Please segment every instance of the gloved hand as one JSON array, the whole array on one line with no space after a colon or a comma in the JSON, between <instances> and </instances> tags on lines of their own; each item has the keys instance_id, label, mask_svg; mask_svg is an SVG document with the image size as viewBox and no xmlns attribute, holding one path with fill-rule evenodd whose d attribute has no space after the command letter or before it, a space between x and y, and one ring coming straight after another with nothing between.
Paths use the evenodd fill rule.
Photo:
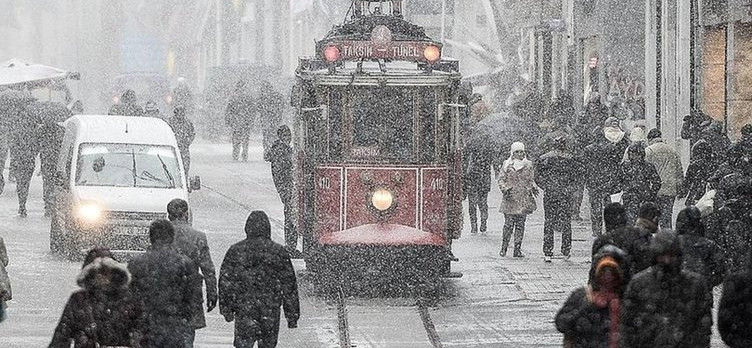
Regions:
<instances>
[{"instance_id":1,"label":"gloved hand","mask_svg":"<svg viewBox=\"0 0 752 348\"><path fill-rule=\"evenodd\" d=\"M217 305L218 297L216 293L212 294L211 293L207 293L207 312L211 312L216 306Z\"/></svg>"},{"instance_id":2,"label":"gloved hand","mask_svg":"<svg viewBox=\"0 0 752 348\"><path fill-rule=\"evenodd\" d=\"M710 190L705 193L695 204L695 205L700 211L703 217L707 216L713 212L714 203L714 199L716 195L716 190Z\"/></svg>"},{"instance_id":3,"label":"gloved hand","mask_svg":"<svg viewBox=\"0 0 752 348\"><path fill-rule=\"evenodd\" d=\"M288 323L288 327L289 329L293 329L298 327L297 320L289 320Z\"/></svg>"}]
</instances>

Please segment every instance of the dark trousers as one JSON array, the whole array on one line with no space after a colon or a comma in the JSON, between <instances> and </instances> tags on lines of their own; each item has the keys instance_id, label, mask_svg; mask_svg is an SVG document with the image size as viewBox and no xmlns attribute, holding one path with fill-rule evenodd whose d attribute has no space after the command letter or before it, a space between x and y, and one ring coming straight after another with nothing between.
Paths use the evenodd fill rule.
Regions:
<instances>
[{"instance_id":1,"label":"dark trousers","mask_svg":"<svg viewBox=\"0 0 752 348\"><path fill-rule=\"evenodd\" d=\"M242 159L245 161L248 157L248 152L250 136L250 130L240 129L234 129L232 132L233 160L237 160L242 151Z\"/></svg>"},{"instance_id":2,"label":"dark trousers","mask_svg":"<svg viewBox=\"0 0 752 348\"><path fill-rule=\"evenodd\" d=\"M506 252L512 233L514 236L514 248L516 252L520 251L523 240L525 227L526 218L527 216L523 214L504 214L505 223L504 221L502 244L502 252Z\"/></svg>"},{"instance_id":3,"label":"dark trousers","mask_svg":"<svg viewBox=\"0 0 752 348\"><path fill-rule=\"evenodd\" d=\"M280 194L280 197L284 206L284 227L285 243L286 247L290 250L297 248L297 242L298 238L297 233L295 229L295 217L294 200L291 192L284 194Z\"/></svg>"},{"instance_id":4,"label":"dark trousers","mask_svg":"<svg viewBox=\"0 0 752 348\"><path fill-rule=\"evenodd\" d=\"M658 195L656 202L660 209L661 213L661 217L659 223L660 228L668 229L672 229L672 221L673 209L675 200L675 196Z\"/></svg>"},{"instance_id":5,"label":"dark trousers","mask_svg":"<svg viewBox=\"0 0 752 348\"><path fill-rule=\"evenodd\" d=\"M553 256L554 238L554 234L558 232L562 233L561 251L563 255L569 255L571 248L572 229L571 228L571 211L570 207L571 201L571 196L567 195L552 195L544 193L543 203L544 207L544 232L543 251L545 256Z\"/></svg>"},{"instance_id":6,"label":"dark trousers","mask_svg":"<svg viewBox=\"0 0 752 348\"><path fill-rule=\"evenodd\" d=\"M584 186L582 184L575 188L572 197L572 203L570 211L571 216L579 216L580 214L582 203L584 196Z\"/></svg>"},{"instance_id":7,"label":"dark trousers","mask_svg":"<svg viewBox=\"0 0 752 348\"><path fill-rule=\"evenodd\" d=\"M234 347L239 348L253 348L255 343L258 343L258 348L272 348L276 347L278 340L280 313L279 307L271 310L267 315L262 316L256 315L235 317Z\"/></svg>"},{"instance_id":8,"label":"dark trousers","mask_svg":"<svg viewBox=\"0 0 752 348\"><path fill-rule=\"evenodd\" d=\"M593 236L601 236L603 232L603 219L604 207L611 202L610 195L609 193L597 188L588 188L589 199L591 210L591 227Z\"/></svg>"},{"instance_id":9,"label":"dark trousers","mask_svg":"<svg viewBox=\"0 0 752 348\"><path fill-rule=\"evenodd\" d=\"M24 161L20 161L16 160L14 168L15 167L13 171L16 177L16 186L18 198L19 210L25 210L27 200L30 186L30 182L33 176L35 163L33 160L31 163Z\"/></svg>"},{"instance_id":10,"label":"dark trousers","mask_svg":"<svg viewBox=\"0 0 752 348\"><path fill-rule=\"evenodd\" d=\"M468 202L471 227L474 233L476 230L477 224L477 220L478 210L480 213L480 231L484 233L487 229L488 211L488 192L468 192Z\"/></svg>"}]
</instances>

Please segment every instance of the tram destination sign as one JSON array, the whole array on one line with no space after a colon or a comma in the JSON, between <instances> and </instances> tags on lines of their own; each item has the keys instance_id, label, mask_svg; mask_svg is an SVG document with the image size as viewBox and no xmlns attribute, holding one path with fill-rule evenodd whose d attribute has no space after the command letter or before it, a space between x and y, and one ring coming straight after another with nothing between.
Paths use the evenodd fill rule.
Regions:
<instances>
[{"instance_id":1,"label":"tram destination sign","mask_svg":"<svg viewBox=\"0 0 752 348\"><path fill-rule=\"evenodd\" d=\"M410 61L429 61L431 54L440 55L440 48L437 44L429 42L413 41L392 41L385 43L376 43L372 41L339 41L327 43L326 47L336 47L338 50L338 60L387 59Z\"/></svg>"}]
</instances>

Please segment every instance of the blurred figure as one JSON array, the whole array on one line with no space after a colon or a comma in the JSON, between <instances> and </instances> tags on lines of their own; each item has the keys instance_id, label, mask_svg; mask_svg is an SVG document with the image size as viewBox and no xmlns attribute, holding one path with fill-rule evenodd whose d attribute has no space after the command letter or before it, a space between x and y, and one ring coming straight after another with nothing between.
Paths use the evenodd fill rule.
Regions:
<instances>
[{"instance_id":1,"label":"blurred figure","mask_svg":"<svg viewBox=\"0 0 752 348\"><path fill-rule=\"evenodd\" d=\"M191 163L190 146L194 140L196 135L195 129L193 124L186 116L186 110L183 106L179 105L175 107L173 116L168 121L169 126L172 128L176 138L180 154L185 170L186 177L188 177Z\"/></svg>"},{"instance_id":2,"label":"blurred figure","mask_svg":"<svg viewBox=\"0 0 752 348\"><path fill-rule=\"evenodd\" d=\"M491 188L491 181L493 165L495 153L487 143L483 143L479 141L475 141L465 147L465 153L467 157L467 164L465 170L464 184L468 199L468 209L470 217L471 230L471 234L477 234L479 230L481 234L487 233L488 207L488 194ZM478 215L480 215L480 229L478 226Z\"/></svg>"},{"instance_id":3,"label":"blurred figure","mask_svg":"<svg viewBox=\"0 0 752 348\"><path fill-rule=\"evenodd\" d=\"M143 301L145 316L142 332L143 334L142 347L186 347L192 328L193 315L199 310L204 311L196 301L201 295L199 276L195 263L175 250L172 245L174 240L175 231L170 221L159 219L152 222L149 229L149 237L151 245L146 252L137 256L129 262L128 269L133 276L132 287L134 295Z\"/></svg>"},{"instance_id":4,"label":"blurred figure","mask_svg":"<svg viewBox=\"0 0 752 348\"><path fill-rule=\"evenodd\" d=\"M752 347L752 311L749 309L752 308L752 263L743 269L726 277L723 283L723 292L720 301L718 313L718 330L724 343L732 348L743 348ZM752 260L752 249L747 249L748 258Z\"/></svg>"},{"instance_id":5,"label":"blurred figure","mask_svg":"<svg viewBox=\"0 0 752 348\"><path fill-rule=\"evenodd\" d=\"M92 249L87 255L77 281L80 288L70 296L56 328L49 348L69 348L73 342L74 347L95 347L116 346L139 347L141 336L140 328L143 314L140 299L134 296L129 287L131 276L125 265L116 262L108 249Z\"/></svg>"},{"instance_id":6,"label":"blurred figure","mask_svg":"<svg viewBox=\"0 0 752 348\"><path fill-rule=\"evenodd\" d=\"M283 246L275 243L271 240L271 228L267 215L261 211L254 211L249 216L245 225L246 239L233 245L226 253L220 269L219 286L219 300L220 312L227 322L235 321L235 347L252 348L257 341L259 348L269 348L276 347L279 333L280 307L284 308L288 328L296 328L300 313L296 276L288 253Z\"/></svg>"},{"instance_id":7,"label":"blurred figure","mask_svg":"<svg viewBox=\"0 0 752 348\"><path fill-rule=\"evenodd\" d=\"M624 252L613 245L605 245L594 255L588 285L574 290L555 317L555 326L564 336L564 347L598 347L619 348L619 333L620 317L622 310L621 299L629 281L629 265Z\"/></svg>"},{"instance_id":8,"label":"blurred figure","mask_svg":"<svg viewBox=\"0 0 752 348\"><path fill-rule=\"evenodd\" d=\"M708 124L712 119L708 115L697 109L691 110L689 115L684 116L682 125L682 129L680 134L682 139L690 140L690 146L693 148L697 141L700 140L700 135L703 127L701 126L704 124ZM694 151L691 156L694 157Z\"/></svg>"},{"instance_id":9,"label":"blurred figure","mask_svg":"<svg viewBox=\"0 0 752 348\"><path fill-rule=\"evenodd\" d=\"M700 139L706 140L713 150L713 152L716 156L714 160L715 165L719 165L727 161L728 159L726 155L731 146L731 142L724 129L723 122L715 121L708 121L702 124L702 129L700 133Z\"/></svg>"},{"instance_id":10,"label":"blurred figure","mask_svg":"<svg viewBox=\"0 0 752 348\"><path fill-rule=\"evenodd\" d=\"M295 227L295 209L294 205L295 189L295 185L293 174L292 148L290 145L292 138L291 132L288 126L284 125L277 130L277 139L271 147L268 155L271 166L272 175L275 187L284 206L284 214L285 246L292 258L299 258L302 256L297 249L298 236Z\"/></svg>"},{"instance_id":11,"label":"blurred figure","mask_svg":"<svg viewBox=\"0 0 752 348\"><path fill-rule=\"evenodd\" d=\"M10 280L6 268L9 264L9 260L6 247L4 241L2 237L0 237L0 322L4 321L5 318L6 302L12 300L12 292Z\"/></svg>"},{"instance_id":12,"label":"blurred figure","mask_svg":"<svg viewBox=\"0 0 752 348\"><path fill-rule=\"evenodd\" d=\"M510 157L503 162L498 181L499 187L503 195L501 206L501 211L504 215L504 222L502 242L500 256L505 257L511 236L514 234L514 257L524 257L521 248L524 236L526 217L537 209L535 198L539 193L534 181L535 175L533 163L526 158L525 147L522 142L514 142L510 148Z\"/></svg>"},{"instance_id":13,"label":"blurred figure","mask_svg":"<svg viewBox=\"0 0 752 348\"><path fill-rule=\"evenodd\" d=\"M570 254L572 233L571 224L571 213L570 206L572 202L572 194L584 174L579 162L575 161L567 151L566 138L558 137L553 142L555 150L547 152L538 159L535 169L535 183L544 190L543 202L544 206L544 236L543 249L545 262L550 262L553 255L554 239L554 234L558 232L562 234L561 251L564 259L568 260Z\"/></svg>"},{"instance_id":14,"label":"blurred figure","mask_svg":"<svg viewBox=\"0 0 752 348\"><path fill-rule=\"evenodd\" d=\"M40 152L40 138L37 127L40 121L25 110L13 124L11 130L10 143L11 165L10 172L12 172L16 179L16 187L18 198L18 214L21 218L27 216L26 204L28 196L30 184L34 171L36 163L36 158Z\"/></svg>"},{"instance_id":15,"label":"blurred figure","mask_svg":"<svg viewBox=\"0 0 752 348\"><path fill-rule=\"evenodd\" d=\"M174 199L167 204L168 219L172 222L175 232L173 247L178 253L191 259L200 271L199 283L203 280L206 287L206 294L207 312L211 312L215 307L218 301L216 272L212 261L208 244L206 234L195 229L189 224L189 210L188 203L182 199ZM203 299L201 291L201 284L199 284L198 296L194 301L200 305L192 307L195 311L193 317L190 333L186 343L188 347L192 347L195 339L195 330L206 327L206 321L202 305Z\"/></svg>"},{"instance_id":16,"label":"blurred figure","mask_svg":"<svg viewBox=\"0 0 752 348\"><path fill-rule=\"evenodd\" d=\"M195 105L194 104L194 100L193 93L190 86L185 78L181 76L176 79L177 85L173 91L174 101L174 105L182 105L186 111L186 115L190 116L193 115Z\"/></svg>"},{"instance_id":17,"label":"blurred figure","mask_svg":"<svg viewBox=\"0 0 752 348\"><path fill-rule=\"evenodd\" d=\"M119 102L111 107L108 114L111 115L134 116L144 116L144 111L138 103L137 97L135 91L131 90L126 90L123 94Z\"/></svg>"},{"instance_id":18,"label":"blurred figure","mask_svg":"<svg viewBox=\"0 0 752 348\"><path fill-rule=\"evenodd\" d=\"M705 237L705 227L702 221L700 212L698 208L694 206L690 206L685 208L678 214L676 224L676 232L679 236L683 251L685 256L683 266L684 270L690 271L698 274L704 277L709 287L708 291L712 292L712 288L721 284L726 274L726 261L725 252L714 242Z\"/></svg>"},{"instance_id":19,"label":"blurred figure","mask_svg":"<svg viewBox=\"0 0 752 348\"><path fill-rule=\"evenodd\" d=\"M661 179L654 165L645 161L645 149L642 144L637 143L629 146L627 153L629 161L622 164L620 175L623 192L622 199L627 212L628 223L634 223L638 211L641 205L646 202L656 202L659 191L661 187Z\"/></svg>"},{"instance_id":20,"label":"blurred figure","mask_svg":"<svg viewBox=\"0 0 752 348\"><path fill-rule=\"evenodd\" d=\"M751 261L748 251L752 249L752 184L749 179L739 177L740 181L734 184L729 184L728 190L734 192L711 217L709 225L712 239L724 249L728 258L728 272L740 272L746 270L748 265Z\"/></svg>"},{"instance_id":21,"label":"blurred figure","mask_svg":"<svg viewBox=\"0 0 752 348\"><path fill-rule=\"evenodd\" d=\"M624 295L622 315L620 319L621 348L646 347L710 347L713 299L703 278L699 275L682 269L683 253L679 239L674 233L665 231L654 234L650 246L653 257L653 266L635 275L630 282Z\"/></svg>"},{"instance_id":22,"label":"blurred figure","mask_svg":"<svg viewBox=\"0 0 752 348\"><path fill-rule=\"evenodd\" d=\"M258 119L262 126L263 146L263 158L269 162L268 154L276 138L277 131L282 122L284 103L282 95L275 91L273 86L267 81L263 81L259 91L258 108Z\"/></svg>"},{"instance_id":23,"label":"blurred figure","mask_svg":"<svg viewBox=\"0 0 752 348\"><path fill-rule=\"evenodd\" d=\"M235 162L242 153L242 160L247 162L251 127L253 123L256 106L252 97L245 90L246 87L245 82L241 81L236 84L236 89L226 108L225 115L225 121L227 126L231 129L233 150L232 157Z\"/></svg>"},{"instance_id":24,"label":"blurred figure","mask_svg":"<svg viewBox=\"0 0 752 348\"><path fill-rule=\"evenodd\" d=\"M645 161L653 165L657 171L661 181L660 189L659 189L656 202L661 209L661 216L660 227L672 229L673 211L674 204L677 195L683 185L683 167L678 153L674 148L663 141L661 131L654 128L649 131L647 137L649 145L645 150Z\"/></svg>"},{"instance_id":25,"label":"blurred figure","mask_svg":"<svg viewBox=\"0 0 752 348\"><path fill-rule=\"evenodd\" d=\"M697 140L691 150L692 154L690 163L688 165L683 186L678 197L686 197L685 206L693 205L705 194L712 175L716 168L711 166L713 154L710 146L705 140Z\"/></svg>"},{"instance_id":26,"label":"blurred figure","mask_svg":"<svg viewBox=\"0 0 752 348\"><path fill-rule=\"evenodd\" d=\"M165 117L164 117L159 109L157 103L152 100L150 100L146 102L144 110L144 115L142 116L157 118L165 120Z\"/></svg>"}]
</instances>

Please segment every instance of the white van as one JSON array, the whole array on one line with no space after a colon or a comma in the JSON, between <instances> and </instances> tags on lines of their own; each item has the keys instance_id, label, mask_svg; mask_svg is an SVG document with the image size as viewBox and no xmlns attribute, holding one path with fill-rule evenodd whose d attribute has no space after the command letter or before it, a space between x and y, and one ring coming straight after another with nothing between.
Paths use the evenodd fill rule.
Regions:
<instances>
[{"instance_id":1,"label":"white van","mask_svg":"<svg viewBox=\"0 0 752 348\"><path fill-rule=\"evenodd\" d=\"M148 246L148 227L153 220L166 217L166 207L169 201L176 198L188 199L189 191L200 189L200 181L197 177L187 180L173 131L164 121L156 118L96 115L78 115L70 118L64 122L65 132L58 161L55 185L53 189L55 208L51 218L50 248L53 253L57 252L76 259L92 247L105 247L115 251L141 251Z\"/></svg>"}]
</instances>

